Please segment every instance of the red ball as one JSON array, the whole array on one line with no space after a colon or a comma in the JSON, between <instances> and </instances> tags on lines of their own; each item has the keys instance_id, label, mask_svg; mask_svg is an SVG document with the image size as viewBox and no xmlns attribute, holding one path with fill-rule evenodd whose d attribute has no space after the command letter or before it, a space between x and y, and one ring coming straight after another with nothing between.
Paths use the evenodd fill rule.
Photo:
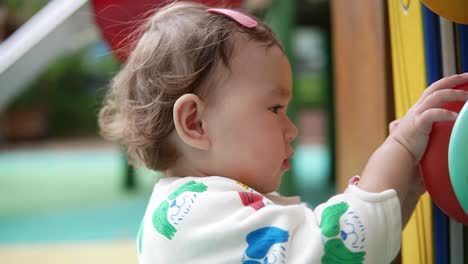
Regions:
<instances>
[{"instance_id":1,"label":"red ball","mask_svg":"<svg viewBox=\"0 0 468 264\"><path fill-rule=\"evenodd\" d=\"M433 125L427 149L421 161L421 166L424 182L428 192L434 202L445 214L463 224L468 226L468 216L464 211L455 194L450 178L448 163L448 153L450 137L455 121L448 121L446 122L438 122ZM459 113L464 104L464 102L450 102L441 107ZM468 91L468 84L464 84L454 88Z\"/></svg>"}]
</instances>

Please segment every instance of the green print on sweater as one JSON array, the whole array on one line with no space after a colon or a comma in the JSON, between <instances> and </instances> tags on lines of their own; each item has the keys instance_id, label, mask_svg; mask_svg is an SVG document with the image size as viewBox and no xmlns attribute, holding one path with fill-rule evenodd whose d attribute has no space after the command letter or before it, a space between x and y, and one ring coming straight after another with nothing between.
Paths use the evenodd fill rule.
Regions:
<instances>
[{"instance_id":1,"label":"green print on sweater","mask_svg":"<svg viewBox=\"0 0 468 264\"><path fill-rule=\"evenodd\" d=\"M168 220L167 216L167 212L169 207L169 204L167 200L164 200L160 205L155 211L153 215L153 224L155 228L159 233L163 235L169 239L172 239L177 230L176 229Z\"/></svg>"},{"instance_id":2,"label":"green print on sweater","mask_svg":"<svg viewBox=\"0 0 468 264\"><path fill-rule=\"evenodd\" d=\"M353 252L349 250L340 238L334 238L329 240L325 244L324 249L325 253L321 260L323 264L336 264L340 263L355 264L361 264L364 260L365 252Z\"/></svg>"},{"instance_id":3,"label":"green print on sweater","mask_svg":"<svg viewBox=\"0 0 468 264\"><path fill-rule=\"evenodd\" d=\"M202 183L198 183L192 180L182 185L169 195L167 200L162 201L158 208L154 211L152 219L153 225L156 231L170 240L172 239L177 231L175 226L183 221L184 217L189 213L197 197L196 193L201 193L207 190L207 186Z\"/></svg>"},{"instance_id":4,"label":"green print on sweater","mask_svg":"<svg viewBox=\"0 0 468 264\"><path fill-rule=\"evenodd\" d=\"M340 230L340 224L339 220L342 215L348 210L349 206L347 203L343 202L336 204L326 208L323 212L322 215L322 219L320 225L321 232L324 236L328 237L332 237L337 236Z\"/></svg>"},{"instance_id":5,"label":"green print on sweater","mask_svg":"<svg viewBox=\"0 0 468 264\"><path fill-rule=\"evenodd\" d=\"M362 244L365 240L365 236L361 237L359 235L354 229L360 228L360 232L364 232L364 227L360 221L355 219L360 219L352 212L348 212L349 218L353 218L353 221L344 220L348 227L352 227L352 232L349 233L341 229L340 222L340 218L349 210L349 205L345 202L340 202L340 203L327 207L322 213L320 225L322 236L323 234L324 248L324 254L321 260L322 264L332 264L345 263L358 264L363 263L366 252L362 251L355 252L350 250L342 240L351 239L351 235L355 240L353 244L352 244L354 248L359 248L355 245L359 239Z\"/></svg>"},{"instance_id":6,"label":"green print on sweater","mask_svg":"<svg viewBox=\"0 0 468 264\"><path fill-rule=\"evenodd\" d=\"M175 199L181 194L185 192L196 192L200 193L205 191L207 190L207 186L202 183L198 183L192 180L186 183L181 186L168 196L168 199L171 200Z\"/></svg>"}]
</instances>

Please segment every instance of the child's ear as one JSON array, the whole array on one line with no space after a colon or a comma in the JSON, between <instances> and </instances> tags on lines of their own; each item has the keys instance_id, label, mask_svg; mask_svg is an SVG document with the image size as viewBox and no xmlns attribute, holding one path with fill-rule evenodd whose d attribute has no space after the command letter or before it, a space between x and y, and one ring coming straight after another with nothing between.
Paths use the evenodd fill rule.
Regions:
<instances>
[{"instance_id":1,"label":"child's ear","mask_svg":"<svg viewBox=\"0 0 468 264\"><path fill-rule=\"evenodd\" d=\"M205 150L210 148L210 140L206 130L206 124L202 118L205 107L205 103L195 94L185 94L178 99L174 105L173 112L173 117L176 131L182 141L195 148Z\"/></svg>"}]
</instances>

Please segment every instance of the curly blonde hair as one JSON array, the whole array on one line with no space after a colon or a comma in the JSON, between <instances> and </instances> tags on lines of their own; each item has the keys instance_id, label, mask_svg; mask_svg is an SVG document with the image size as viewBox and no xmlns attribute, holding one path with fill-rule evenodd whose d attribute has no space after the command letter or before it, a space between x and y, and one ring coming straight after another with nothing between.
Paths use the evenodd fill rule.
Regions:
<instances>
[{"instance_id":1,"label":"curly blonde hair","mask_svg":"<svg viewBox=\"0 0 468 264\"><path fill-rule=\"evenodd\" d=\"M255 28L249 29L222 15L207 12L208 7L201 4L182 2L175 2L157 10L142 27L140 36L126 63L112 81L106 98L99 114L99 123L102 137L126 145L131 164L142 163L150 169L163 171L171 167L178 155L177 150L168 141L168 135L174 130L173 107L177 99L186 93L193 93L203 97L208 95L220 84L216 77L221 64L229 69L229 62L234 52L239 34L249 39L263 43L268 47L279 44L270 28L260 21Z\"/></svg>"}]
</instances>

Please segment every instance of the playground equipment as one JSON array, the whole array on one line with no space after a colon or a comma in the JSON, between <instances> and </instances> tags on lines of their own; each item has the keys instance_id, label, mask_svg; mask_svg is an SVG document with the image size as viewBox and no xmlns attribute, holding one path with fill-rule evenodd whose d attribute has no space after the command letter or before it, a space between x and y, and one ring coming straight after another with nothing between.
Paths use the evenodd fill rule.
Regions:
<instances>
[{"instance_id":1,"label":"playground equipment","mask_svg":"<svg viewBox=\"0 0 468 264\"><path fill-rule=\"evenodd\" d=\"M391 38L392 42L392 58L396 113L397 117L401 117L417 99L424 89L432 83L445 76L468 71L468 59L467 44L468 26L454 23L454 17L438 11L431 4L441 4L447 7L458 1L423 1L427 6L419 1L388 1ZM450 132L445 131L445 154L438 157L444 156L446 160L438 159L435 165L443 163L446 170L445 176L440 176L445 185L438 185L433 182L429 183L428 194L433 195L434 191L443 193L435 196L433 204L430 195L423 195L403 233L402 252L402 263L442 263L461 264L466 262L466 254L464 254L463 228L460 217L466 217L466 214L458 203L451 204L449 208L456 208L458 213L458 220L452 215L446 216L447 210L437 202L438 198L456 200L453 190L450 196L446 186L452 186L448 174L448 148ZM441 131L436 127L432 136L436 137ZM425 174L424 178L435 178ZM465 8L461 8L457 11L464 12ZM461 109L459 104L457 112Z\"/></svg>"},{"instance_id":2,"label":"playground equipment","mask_svg":"<svg viewBox=\"0 0 468 264\"><path fill-rule=\"evenodd\" d=\"M9 102L16 96L20 94L27 86L31 82L43 72L47 67L51 63L61 56L74 52L97 40L98 35L94 27L91 14L87 0L69 0L65 1L57 0L49 1L49 3L8 38L0 44L0 82L2 85L0 91L0 110L6 107Z\"/></svg>"},{"instance_id":3,"label":"playground equipment","mask_svg":"<svg viewBox=\"0 0 468 264\"><path fill-rule=\"evenodd\" d=\"M170 2L162 0L140 0L136 1L132 0L93 0L91 1L94 12L95 21L100 30L103 37L110 46L119 60L123 63L128 56L133 42L138 38L138 27L142 25L146 19L152 14L154 9L159 8ZM196 0L192 2L197 2L212 6L227 6L235 8L240 6L243 0L231 0L227 1L211 0Z\"/></svg>"},{"instance_id":4,"label":"playground equipment","mask_svg":"<svg viewBox=\"0 0 468 264\"><path fill-rule=\"evenodd\" d=\"M468 1L464 0L421 0L425 5L435 13L451 21L462 24L468 24Z\"/></svg>"}]
</instances>

